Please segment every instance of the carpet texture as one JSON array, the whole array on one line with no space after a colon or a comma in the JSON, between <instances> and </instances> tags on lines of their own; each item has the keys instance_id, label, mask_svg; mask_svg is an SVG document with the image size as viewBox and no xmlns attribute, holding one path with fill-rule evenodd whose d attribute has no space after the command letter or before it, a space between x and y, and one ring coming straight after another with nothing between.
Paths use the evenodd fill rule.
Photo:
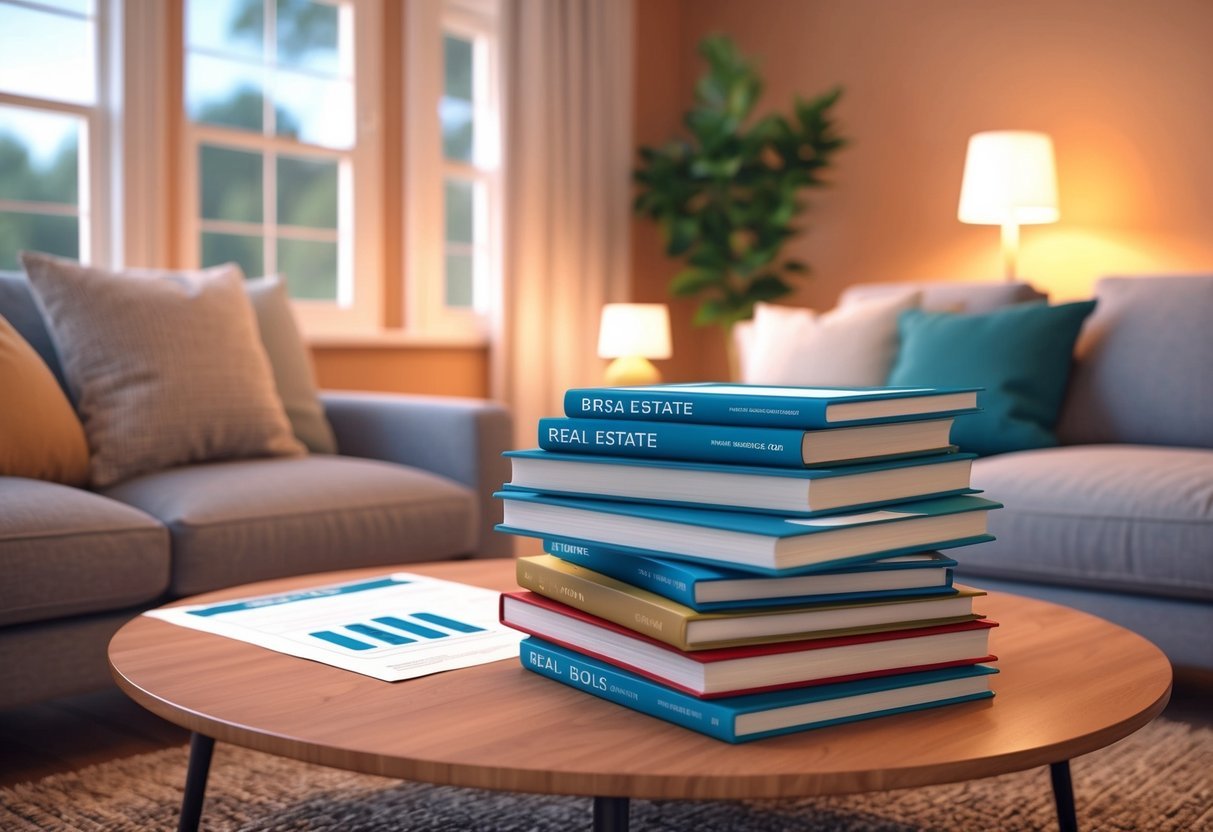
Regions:
<instances>
[{"instance_id":1,"label":"carpet texture","mask_svg":"<svg viewBox=\"0 0 1213 832\"><path fill-rule=\"evenodd\" d=\"M591 828L591 802L585 798L515 795L403 782L308 765L218 743L211 771L203 820L205 830L342 830L411 830L417 832L564 832ZM782 832L820 830L915 832L919 830L1032 830L1057 828L1047 768L966 783L844 797L737 803L718 802L632 801L631 824L635 832ZM1080 827L1087 830L1213 830L1213 730L1160 719L1121 742L1072 762ZM128 758L0 790L0 830L101 830L127 832L175 828L188 752L182 747Z\"/></svg>"}]
</instances>

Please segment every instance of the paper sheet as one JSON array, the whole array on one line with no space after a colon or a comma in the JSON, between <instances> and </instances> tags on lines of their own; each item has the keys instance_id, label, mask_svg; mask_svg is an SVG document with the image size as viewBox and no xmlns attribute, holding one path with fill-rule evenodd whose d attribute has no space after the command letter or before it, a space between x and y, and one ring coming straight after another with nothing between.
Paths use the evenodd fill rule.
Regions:
<instances>
[{"instance_id":1,"label":"paper sheet","mask_svg":"<svg viewBox=\"0 0 1213 832\"><path fill-rule=\"evenodd\" d=\"M387 681L397 681L519 656L520 633L498 623L499 592L403 572L354 582L316 587L294 592L237 599L211 604L181 606L151 610L143 614L173 623L239 640L283 653L328 664Z\"/></svg>"}]
</instances>

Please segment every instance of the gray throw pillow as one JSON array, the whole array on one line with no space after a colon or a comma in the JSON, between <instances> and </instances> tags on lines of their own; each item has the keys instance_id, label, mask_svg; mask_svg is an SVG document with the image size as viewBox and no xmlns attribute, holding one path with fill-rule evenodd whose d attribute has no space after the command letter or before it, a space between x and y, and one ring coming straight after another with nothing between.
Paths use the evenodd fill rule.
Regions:
<instances>
[{"instance_id":1,"label":"gray throw pillow","mask_svg":"<svg viewBox=\"0 0 1213 832\"><path fill-rule=\"evenodd\" d=\"M276 275L246 280L245 287L255 312L261 340L270 362L276 387L295 436L312 452L330 454L337 453L336 441L319 399L311 359L295 320L285 286Z\"/></svg>"},{"instance_id":2,"label":"gray throw pillow","mask_svg":"<svg viewBox=\"0 0 1213 832\"><path fill-rule=\"evenodd\" d=\"M143 473L189 463L222 459L304 454L304 446L295 439L275 387L270 365L258 336L257 324L238 266L222 266L198 272L134 271L110 272L47 255L23 252L21 258L47 319L90 446L90 483L100 488Z\"/></svg>"}]
</instances>

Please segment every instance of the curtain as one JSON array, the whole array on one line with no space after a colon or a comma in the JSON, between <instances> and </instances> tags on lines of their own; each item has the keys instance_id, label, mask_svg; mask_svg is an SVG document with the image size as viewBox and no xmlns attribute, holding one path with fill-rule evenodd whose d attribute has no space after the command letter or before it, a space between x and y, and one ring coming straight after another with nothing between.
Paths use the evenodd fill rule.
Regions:
<instances>
[{"instance_id":1,"label":"curtain","mask_svg":"<svg viewBox=\"0 0 1213 832\"><path fill-rule=\"evenodd\" d=\"M628 272L630 176L634 153L632 132L633 0L506 0L503 33L505 89L503 276L492 341L492 394L512 407L516 447L534 447L539 417L561 414L562 394L567 387L601 384L604 364L596 355L598 324L603 303L628 299Z\"/></svg>"}]
</instances>

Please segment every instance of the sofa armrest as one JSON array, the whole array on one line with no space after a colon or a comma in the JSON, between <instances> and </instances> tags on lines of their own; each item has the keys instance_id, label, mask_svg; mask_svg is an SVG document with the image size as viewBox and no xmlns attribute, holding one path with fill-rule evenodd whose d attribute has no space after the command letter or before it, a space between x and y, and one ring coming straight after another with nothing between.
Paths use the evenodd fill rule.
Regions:
<instances>
[{"instance_id":1,"label":"sofa armrest","mask_svg":"<svg viewBox=\"0 0 1213 832\"><path fill-rule=\"evenodd\" d=\"M512 538L492 530L503 514L500 502L491 496L510 476L510 464L501 455L512 443L512 425L509 411L500 404L484 400L450 397L322 391L320 396L342 455L377 459L412 466L447 477L472 489L476 496L480 525L474 557L499 557L512 555Z\"/></svg>"}]
</instances>

